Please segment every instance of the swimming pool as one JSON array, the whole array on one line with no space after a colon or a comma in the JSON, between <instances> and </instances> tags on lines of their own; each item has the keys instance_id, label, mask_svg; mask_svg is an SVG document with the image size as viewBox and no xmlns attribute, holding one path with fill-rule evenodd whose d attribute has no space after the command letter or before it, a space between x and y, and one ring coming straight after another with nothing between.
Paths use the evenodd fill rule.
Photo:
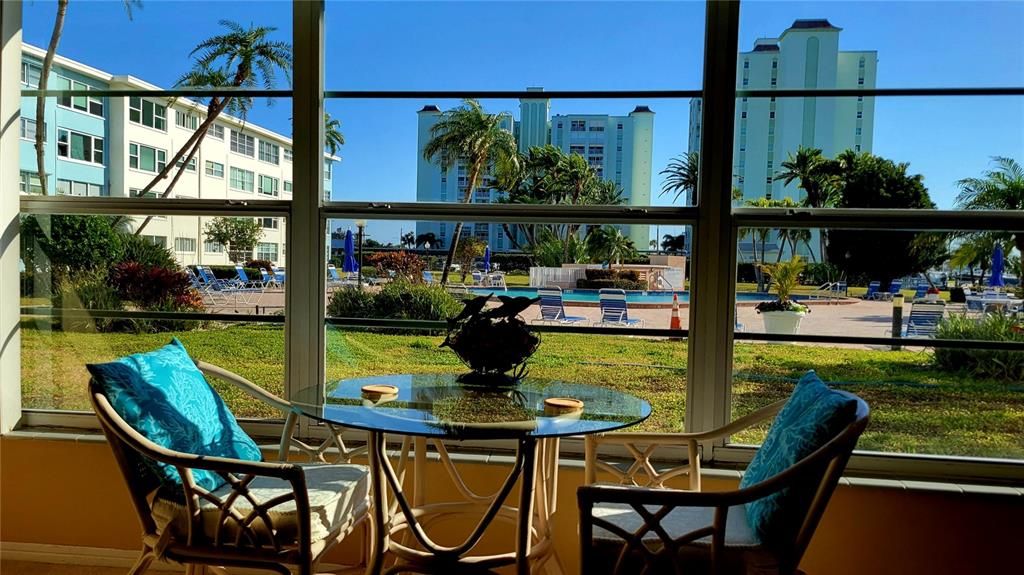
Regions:
<instances>
[{"instance_id":1,"label":"swimming pool","mask_svg":"<svg viewBox=\"0 0 1024 575\"><path fill-rule=\"evenodd\" d=\"M666 290L664 291L626 291L626 299L628 303L637 304L671 304L673 293L678 294L680 303L689 303L689 291L682 291L674 292ZM564 289L563 294L563 301L567 303L586 303L597 304L599 300L598 294L599 290L593 289ZM537 292L537 288L511 287L507 291L493 288L469 288L472 293L483 295L491 293L501 295L535 297ZM774 299L774 295L754 293L737 293L737 302L756 302ZM805 299L805 296L793 296L794 300Z\"/></svg>"}]
</instances>

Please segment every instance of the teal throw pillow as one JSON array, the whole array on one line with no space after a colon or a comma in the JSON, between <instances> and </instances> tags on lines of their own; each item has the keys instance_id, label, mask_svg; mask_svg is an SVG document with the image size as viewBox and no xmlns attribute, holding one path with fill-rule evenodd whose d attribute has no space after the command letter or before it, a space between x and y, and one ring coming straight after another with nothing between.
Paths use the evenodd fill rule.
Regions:
<instances>
[{"instance_id":1,"label":"teal throw pillow","mask_svg":"<svg viewBox=\"0 0 1024 575\"><path fill-rule=\"evenodd\" d=\"M762 445L745 472L739 486L744 488L766 480L786 470L821 447L853 421L856 411L856 399L832 390L818 378L814 371L810 371L799 381L790 398L777 415ZM768 496L746 504L747 520L754 533L765 543L788 540L794 536L813 498L817 482L806 482L779 491Z\"/></svg>"},{"instance_id":2,"label":"teal throw pillow","mask_svg":"<svg viewBox=\"0 0 1024 575\"><path fill-rule=\"evenodd\" d=\"M88 370L103 389L113 408L128 424L148 439L165 448L190 454L256 461L262 460L259 447L240 427L233 415L196 366L179 340L175 338L168 345L150 352L130 355L108 363L87 365ZM211 491L225 484L225 480L214 472L194 468L193 476L197 485ZM173 466L153 461L154 470L165 483L181 484L181 476Z\"/></svg>"}]
</instances>

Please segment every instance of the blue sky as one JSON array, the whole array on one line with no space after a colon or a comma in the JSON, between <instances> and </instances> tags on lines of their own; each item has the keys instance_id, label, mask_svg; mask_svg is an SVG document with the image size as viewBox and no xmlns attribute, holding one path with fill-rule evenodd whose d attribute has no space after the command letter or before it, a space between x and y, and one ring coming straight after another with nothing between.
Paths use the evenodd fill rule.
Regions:
<instances>
[{"instance_id":1,"label":"blue sky","mask_svg":"<svg viewBox=\"0 0 1024 575\"><path fill-rule=\"evenodd\" d=\"M550 89L700 89L702 76L704 2L517 2L373 2L328 2L326 20L326 84L328 89L520 89L535 85ZM827 18L842 29L840 49L879 51L878 87L1024 86L1024 2L750 2L743 3L739 49L749 50L757 36L777 36L797 18ZM278 27L281 40L290 40L291 8L287 1L203 2L145 0L130 23L120 2L72 1L60 53L114 74L130 74L168 88L189 65L188 53L197 42L219 32L219 19ZM879 98L876 108L874 153L910 164L911 172L922 173L939 207L952 207L956 180L985 170L993 154L1024 159L1024 98ZM411 201L415 198L416 111L428 102L450 108L456 101L332 101L327 109L341 121L347 142L335 174L335 199ZM601 101L552 101L552 113L584 112L626 114L637 104L648 104L655 112L654 165L660 166L686 149L688 103L662 100L605 100ZM31 0L25 4L25 40L40 46L48 40L55 2ZM290 130L291 103L279 100L271 108L261 103L249 118L255 122L288 135ZM484 101L488 110L518 112L517 101ZM385 241L396 238L399 224L383 226L374 235Z\"/></svg>"}]
</instances>

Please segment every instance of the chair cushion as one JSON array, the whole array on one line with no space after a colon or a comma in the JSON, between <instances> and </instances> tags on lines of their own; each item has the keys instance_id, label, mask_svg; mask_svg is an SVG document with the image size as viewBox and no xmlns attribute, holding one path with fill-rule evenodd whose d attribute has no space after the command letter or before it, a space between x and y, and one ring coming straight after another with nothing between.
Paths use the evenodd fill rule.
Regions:
<instances>
[{"instance_id":1,"label":"chair cushion","mask_svg":"<svg viewBox=\"0 0 1024 575\"><path fill-rule=\"evenodd\" d=\"M770 550L762 546L757 536L751 529L743 506L730 507L727 517L724 543L726 548L721 567L724 574L778 574L778 561ZM714 508L698 507L676 507L660 523L669 536L675 539L695 530L713 525ZM679 556L674 559L681 567L683 573L710 573L710 554L711 536L705 536L681 547ZM627 504L604 503L593 506L593 516L607 521L631 534L642 527L644 519ZM621 537L595 524L593 533L595 548L603 560L594 563L607 565L610 572L624 541ZM655 531L647 531L643 537L644 544L655 553L663 547ZM652 565L654 572L673 572L671 566L660 564ZM660 506L650 505L645 508L652 513L656 513ZM622 572L640 571L643 565L637 565Z\"/></svg>"},{"instance_id":2,"label":"chair cushion","mask_svg":"<svg viewBox=\"0 0 1024 575\"><path fill-rule=\"evenodd\" d=\"M369 505L369 479L367 466L347 464L329 465L317 464L300 464L304 469L310 510L311 538L314 543L340 533L347 533L351 527L364 517ZM158 496L153 503L153 516L161 530L171 524L181 536L188 532L188 515L185 505L171 494ZM273 532L280 544L297 543L299 515L294 501L290 500L268 509L268 514L273 525ZM291 484L284 480L266 477L256 477L248 486L249 495L258 503L263 503L273 498L291 493ZM209 500L201 500L200 507L204 534L211 538L216 536L221 509ZM251 524L261 544L270 543L271 531L260 519ZM244 497L237 497L230 508L244 516L253 510L252 502ZM230 521L221 537L233 542L238 531L237 523ZM213 492L214 496L222 500L232 494L233 489L228 483Z\"/></svg>"},{"instance_id":3,"label":"chair cushion","mask_svg":"<svg viewBox=\"0 0 1024 575\"><path fill-rule=\"evenodd\" d=\"M786 470L821 447L841 432L855 417L856 399L832 390L819 379L814 371L809 371L797 384L790 398L777 415L762 445L746 470L739 486L744 488L764 481ZM794 537L814 496L817 483L811 482L805 485L799 484L746 504L746 514L752 531L765 543L790 540Z\"/></svg>"},{"instance_id":4,"label":"chair cushion","mask_svg":"<svg viewBox=\"0 0 1024 575\"><path fill-rule=\"evenodd\" d=\"M127 356L109 363L87 365L88 370L104 391L114 410L132 427L148 439L165 448L190 454L222 457L260 462L261 454L257 445L239 426L234 416L210 385L187 353L180 341L175 338L167 345L154 351ZM193 475L197 485L211 491L225 485L225 480L214 472L195 469ZM181 477L173 466L153 461L154 470L164 483L181 484Z\"/></svg>"}]
</instances>

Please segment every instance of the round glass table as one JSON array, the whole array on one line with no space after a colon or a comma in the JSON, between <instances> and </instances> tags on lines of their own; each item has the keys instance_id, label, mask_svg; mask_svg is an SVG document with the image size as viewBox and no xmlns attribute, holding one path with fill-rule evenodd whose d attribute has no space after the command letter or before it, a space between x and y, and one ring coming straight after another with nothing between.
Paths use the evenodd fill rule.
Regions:
<instances>
[{"instance_id":1,"label":"round glass table","mask_svg":"<svg viewBox=\"0 0 1024 575\"><path fill-rule=\"evenodd\" d=\"M294 410L328 425L367 430L373 501L370 573L383 572L385 554L390 553L403 564L390 569L422 568L430 572L446 572L467 565L487 569L514 564L521 575L546 566L549 572L562 572L551 540L551 515L555 512L558 463L559 437L607 432L638 424L651 414L650 404L641 398L603 387L528 377L515 387L488 387L465 384L453 374L406 374L347 379L328 383L326 389L310 388L292 396ZM515 440L517 445L513 468L496 492L483 495L467 487L441 440ZM474 514L481 517L469 536L459 545L444 546L432 541L425 528L438 518ZM456 501L426 502L427 443L433 447L460 497ZM516 524L515 551L489 555L472 555L472 550L495 519ZM387 454L385 437L388 433L404 437L395 465ZM411 457L413 497L411 502L402 492ZM517 480L521 480L518 505L506 504Z\"/></svg>"}]
</instances>

